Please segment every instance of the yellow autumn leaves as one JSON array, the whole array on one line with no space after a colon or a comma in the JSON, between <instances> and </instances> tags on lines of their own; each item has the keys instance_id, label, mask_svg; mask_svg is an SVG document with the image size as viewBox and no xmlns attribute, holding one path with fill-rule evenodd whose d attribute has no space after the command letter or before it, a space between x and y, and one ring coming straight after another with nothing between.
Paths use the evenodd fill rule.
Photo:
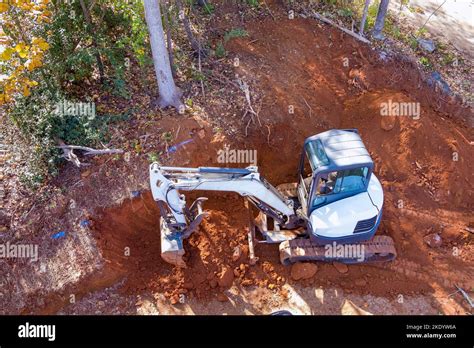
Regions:
<instances>
[{"instance_id":1,"label":"yellow autumn leaves","mask_svg":"<svg viewBox=\"0 0 474 348\"><path fill-rule=\"evenodd\" d=\"M48 43L43 39L34 37L31 41L31 45L28 45L23 42L17 44L13 47L6 47L0 55L0 63L6 63L9 68L10 73L0 81L0 105L7 102L11 101L12 97L15 93L21 93L25 96L30 96L30 88L38 84L36 83L38 82L30 80L27 76L27 72L31 72L37 68L41 67L43 64L44 53L49 47Z\"/></svg>"},{"instance_id":2,"label":"yellow autumn leaves","mask_svg":"<svg viewBox=\"0 0 474 348\"><path fill-rule=\"evenodd\" d=\"M34 69L42 66L43 65L42 61L44 52L49 48L49 45L44 39L40 38L33 38L32 41L32 46L31 51L30 49L31 54L29 58L25 64L25 66L29 71L33 71ZM21 50L19 54L21 58Z\"/></svg>"},{"instance_id":3,"label":"yellow autumn leaves","mask_svg":"<svg viewBox=\"0 0 474 348\"><path fill-rule=\"evenodd\" d=\"M0 2L0 13L3 13L7 11L9 7L9 4L8 4L4 2Z\"/></svg>"},{"instance_id":4,"label":"yellow autumn leaves","mask_svg":"<svg viewBox=\"0 0 474 348\"><path fill-rule=\"evenodd\" d=\"M42 37L33 37L30 39L23 33L28 31L28 26L20 28L16 27L15 17L18 11L22 11L22 18L28 18L32 26L36 26L40 22L42 22L52 14L47 9L48 0L30 1L32 0L10 0L7 2L0 1L0 14L1 20L7 24L9 28L15 28L22 34L18 36L26 38L20 42L14 43L14 39L7 37L0 29L0 105L12 101L15 94L20 93L25 96L30 96L30 88L35 86L39 83L30 79L29 73L43 65L44 53L49 49L49 45ZM15 11L8 11L13 8ZM30 42L23 42L26 40Z\"/></svg>"},{"instance_id":5,"label":"yellow autumn leaves","mask_svg":"<svg viewBox=\"0 0 474 348\"><path fill-rule=\"evenodd\" d=\"M6 47L0 55L0 61L7 61L11 59L13 54L17 53L20 58L25 58L29 57L33 59L37 56L40 55L49 48L49 44L43 39L34 37L32 40L31 45L27 45L23 42L19 43L13 47Z\"/></svg>"},{"instance_id":6,"label":"yellow autumn leaves","mask_svg":"<svg viewBox=\"0 0 474 348\"><path fill-rule=\"evenodd\" d=\"M12 6L17 7L17 8L28 11L32 10L39 11L44 10L46 7L50 2L50 0L42 0L38 1L26 0L2 0L0 3L0 14L8 11L11 5Z\"/></svg>"}]
</instances>

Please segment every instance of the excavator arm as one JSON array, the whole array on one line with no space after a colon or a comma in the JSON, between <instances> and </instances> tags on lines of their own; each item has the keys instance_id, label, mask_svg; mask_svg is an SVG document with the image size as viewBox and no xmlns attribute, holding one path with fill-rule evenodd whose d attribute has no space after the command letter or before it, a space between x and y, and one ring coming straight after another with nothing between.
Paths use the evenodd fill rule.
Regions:
<instances>
[{"instance_id":1,"label":"excavator arm","mask_svg":"<svg viewBox=\"0 0 474 348\"><path fill-rule=\"evenodd\" d=\"M201 197L188 207L184 196L179 191L205 190L210 191L235 192L246 198L258 209L264 214L272 218L281 226L287 228L292 228L298 219L294 209L292 200L288 200L275 188L259 175L257 167L251 166L244 169L232 168L201 167L197 168L169 167L160 167L158 163L153 163L150 167L150 184L153 197L158 204L161 214L161 238L162 256L166 261L184 267L185 265L182 256L184 255L183 240L190 236L207 214L202 210L202 204L207 198Z\"/></svg>"}]
</instances>

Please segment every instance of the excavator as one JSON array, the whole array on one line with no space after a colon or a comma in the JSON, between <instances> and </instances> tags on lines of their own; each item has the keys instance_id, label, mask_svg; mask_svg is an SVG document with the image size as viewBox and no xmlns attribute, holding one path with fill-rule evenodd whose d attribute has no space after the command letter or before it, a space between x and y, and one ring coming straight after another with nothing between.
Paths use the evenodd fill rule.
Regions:
<instances>
[{"instance_id":1,"label":"excavator","mask_svg":"<svg viewBox=\"0 0 474 348\"><path fill-rule=\"evenodd\" d=\"M207 197L199 197L191 205L187 205L185 196L179 191L212 191L235 192L244 197L246 206L249 210L249 221L248 236L250 265L259 261L255 254L255 246L260 243L278 243L281 263L287 265L300 261L335 261L345 263L357 263L391 261L396 257L394 242L389 236L374 235L382 219L383 199L383 187L373 172L374 164L356 129L332 129L310 137L305 140L299 162L297 182L273 186L258 172L258 167L236 168L202 167L194 168L161 166L156 162L150 165L150 183L153 199L157 202L160 212L161 255L164 260L180 267L186 267L184 242L198 227L207 214L202 208Z\"/></svg>"}]
</instances>

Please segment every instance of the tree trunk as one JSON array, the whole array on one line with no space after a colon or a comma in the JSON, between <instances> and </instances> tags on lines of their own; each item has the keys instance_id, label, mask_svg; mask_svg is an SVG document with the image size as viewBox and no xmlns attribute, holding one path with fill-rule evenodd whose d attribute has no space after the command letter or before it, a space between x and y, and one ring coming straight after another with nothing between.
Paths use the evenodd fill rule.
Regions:
<instances>
[{"instance_id":1,"label":"tree trunk","mask_svg":"<svg viewBox=\"0 0 474 348\"><path fill-rule=\"evenodd\" d=\"M86 20L87 26L89 31L92 36L92 43L96 50L98 49L98 46L93 33L93 26L92 21L89 10L86 5L84 1L85 0L80 0L80 4L82 8L85 20ZM104 68L102 60L98 51L97 50L94 54L94 55L96 59L99 70L100 77L100 81L103 82L104 80L105 73L104 72Z\"/></svg>"},{"instance_id":2,"label":"tree trunk","mask_svg":"<svg viewBox=\"0 0 474 348\"><path fill-rule=\"evenodd\" d=\"M192 47L196 54L204 57L207 56L207 52L203 49L202 48L200 43L194 36L192 32L191 27L189 20L185 14L184 11L181 1L182 0L176 0L176 4L179 14L179 18L182 20L185 31L189 41L190 41Z\"/></svg>"},{"instance_id":3,"label":"tree trunk","mask_svg":"<svg viewBox=\"0 0 474 348\"><path fill-rule=\"evenodd\" d=\"M380 40L384 38L382 32L384 25L385 18L388 10L389 0L381 0L378 10L376 19L372 35L375 39L379 39Z\"/></svg>"},{"instance_id":4,"label":"tree trunk","mask_svg":"<svg viewBox=\"0 0 474 348\"><path fill-rule=\"evenodd\" d=\"M160 95L158 101L158 107L163 108L169 106L173 106L181 111L182 107L181 99L181 93L174 83L168 54L166 49L160 8L158 0L144 0L145 15L150 37L150 42L157 81Z\"/></svg>"},{"instance_id":5,"label":"tree trunk","mask_svg":"<svg viewBox=\"0 0 474 348\"><path fill-rule=\"evenodd\" d=\"M166 3L163 3L163 7L162 11L164 11L165 12L163 16L164 23L166 30L167 49L173 78L177 77L176 76L176 70L174 66L174 60L172 44L171 28L171 24L169 19L168 18L168 14L169 12L168 7Z\"/></svg>"},{"instance_id":6,"label":"tree trunk","mask_svg":"<svg viewBox=\"0 0 474 348\"><path fill-rule=\"evenodd\" d=\"M362 19L360 25L359 31L359 35L364 36L364 30L366 21L368 14L368 10L371 0L365 0L365 4L364 6Z\"/></svg>"}]
</instances>

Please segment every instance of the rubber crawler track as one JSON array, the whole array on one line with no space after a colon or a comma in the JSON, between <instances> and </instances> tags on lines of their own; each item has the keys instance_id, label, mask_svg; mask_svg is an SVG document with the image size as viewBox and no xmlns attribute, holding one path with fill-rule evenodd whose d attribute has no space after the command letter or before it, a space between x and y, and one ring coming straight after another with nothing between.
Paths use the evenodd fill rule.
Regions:
<instances>
[{"instance_id":1,"label":"rubber crawler track","mask_svg":"<svg viewBox=\"0 0 474 348\"><path fill-rule=\"evenodd\" d=\"M385 236L375 236L372 240L357 244L364 246L364 257L362 261L356 258L328 258L326 254L326 249L324 245L316 245L308 239L299 238L283 242L280 245L280 260L283 265L288 265L295 262L302 261L323 261L330 262L335 261L352 264L374 262L383 262L395 260L397 253L392 238Z\"/></svg>"}]
</instances>

